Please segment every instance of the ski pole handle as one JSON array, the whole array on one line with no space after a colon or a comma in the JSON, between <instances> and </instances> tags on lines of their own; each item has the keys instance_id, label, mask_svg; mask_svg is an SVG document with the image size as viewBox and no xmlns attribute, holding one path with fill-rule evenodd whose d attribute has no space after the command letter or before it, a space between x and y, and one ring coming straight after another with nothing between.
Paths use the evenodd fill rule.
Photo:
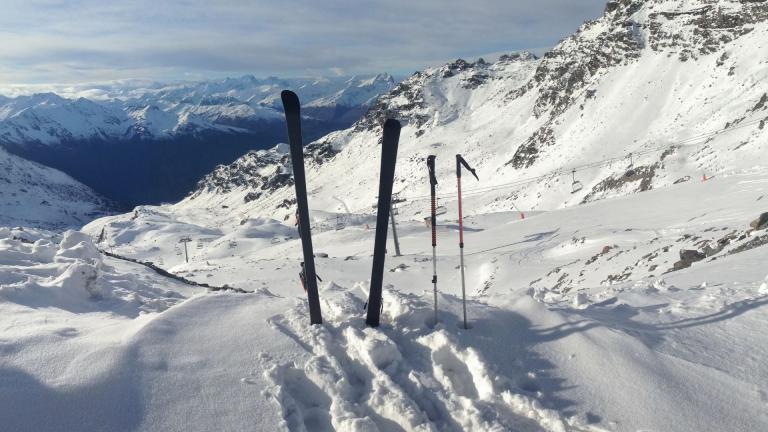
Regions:
<instances>
[{"instance_id":1,"label":"ski pole handle","mask_svg":"<svg viewBox=\"0 0 768 432\"><path fill-rule=\"evenodd\" d=\"M429 171L430 181L430 185L435 187L438 183L436 179L435 170L435 164L436 156L434 155L430 155L427 159L427 163Z\"/></svg>"},{"instance_id":2,"label":"ski pole handle","mask_svg":"<svg viewBox=\"0 0 768 432\"><path fill-rule=\"evenodd\" d=\"M436 245L436 207L435 188L438 183L436 179L435 170L435 165L436 155L430 155L427 159L427 163L429 171L431 191L431 222L432 246L435 247Z\"/></svg>"},{"instance_id":3,"label":"ski pole handle","mask_svg":"<svg viewBox=\"0 0 768 432\"><path fill-rule=\"evenodd\" d=\"M456 157L456 172L457 178L461 178L461 165L463 165L466 169L470 171L477 180L479 180L479 178L476 173L475 169L472 168L461 155L457 154Z\"/></svg>"}]
</instances>

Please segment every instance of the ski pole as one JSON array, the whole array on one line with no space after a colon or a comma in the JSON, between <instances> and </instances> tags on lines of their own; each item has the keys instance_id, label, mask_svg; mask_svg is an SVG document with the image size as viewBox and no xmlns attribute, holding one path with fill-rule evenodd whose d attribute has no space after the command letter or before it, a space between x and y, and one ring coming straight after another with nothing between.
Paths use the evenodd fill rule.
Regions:
<instances>
[{"instance_id":1,"label":"ski pole","mask_svg":"<svg viewBox=\"0 0 768 432\"><path fill-rule=\"evenodd\" d=\"M462 165L471 172L476 179L479 179L474 169L473 170L460 154L456 154L456 168L458 197L458 215L460 238L460 265L462 289L463 309L464 328L468 329L467 319L466 304L465 276L464 263L464 250L463 227L462 202L461 193L461 165Z\"/></svg>"},{"instance_id":2,"label":"ski pole","mask_svg":"<svg viewBox=\"0 0 768 432\"><path fill-rule=\"evenodd\" d=\"M436 325L438 320L437 291L436 249L436 188L437 182L435 174L435 164L436 156L430 155L427 159L427 163L429 171L431 194L431 220L432 250L433 276L432 280L434 297L434 321Z\"/></svg>"}]
</instances>

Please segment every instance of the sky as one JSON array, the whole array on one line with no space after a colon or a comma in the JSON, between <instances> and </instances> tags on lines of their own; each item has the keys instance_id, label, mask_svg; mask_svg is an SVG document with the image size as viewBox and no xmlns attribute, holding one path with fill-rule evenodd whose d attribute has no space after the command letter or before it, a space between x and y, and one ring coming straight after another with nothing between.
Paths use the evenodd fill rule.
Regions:
<instances>
[{"instance_id":1,"label":"sky","mask_svg":"<svg viewBox=\"0 0 768 432\"><path fill-rule=\"evenodd\" d=\"M385 72L402 75L458 58L470 59L489 54L525 50L542 53L575 30L584 20L598 18L607 0L270 0L250 1L228 0L135 0L0 0L0 88L137 80L194 80L242 75L296 77L363 74Z\"/></svg>"}]
</instances>

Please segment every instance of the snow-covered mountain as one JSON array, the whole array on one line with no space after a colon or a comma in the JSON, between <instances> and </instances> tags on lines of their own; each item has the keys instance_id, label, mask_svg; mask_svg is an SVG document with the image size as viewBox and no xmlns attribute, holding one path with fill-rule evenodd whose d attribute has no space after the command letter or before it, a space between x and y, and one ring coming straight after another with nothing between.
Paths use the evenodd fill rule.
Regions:
<instances>
[{"instance_id":1,"label":"snow-covered mountain","mask_svg":"<svg viewBox=\"0 0 768 432\"><path fill-rule=\"evenodd\" d=\"M133 212L94 220L82 230L63 234L0 228L0 328L4 328L0 374L0 423L9 430L73 430L508 431L593 432L612 431L768 431L768 275L768 192L765 122L768 117L766 1L610 1L603 17L587 24L540 60L526 53L501 57L496 63L458 61L417 73L377 100L365 117L348 129L332 133L306 146L307 178L323 325L310 325L306 295L300 284L302 242L293 223L293 182L285 144L254 152L216 169L181 203L138 207ZM386 256L381 327L369 328L365 322L376 220L372 206L378 187L381 122L390 115L404 121L397 171L397 226L402 256ZM476 167L481 181L465 176L465 259L459 259L453 155L460 152ZM421 221L428 207L425 156L437 154L441 213L433 232ZM200 283L222 288L201 293Z\"/></svg>"},{"instance_id":2,"label":"snow-covered mountain","mask_svg":"<svg viewBox=\"0 0 768 432\"><path fill-rule=\"evenodd\" d=\"M68 99L53 93L44 93L0 99L0 143L24 144L35 143L54 145L64 141L91 139L127 139L138 138L151 139L209 130L222 131L248 131L252 123L263 121L275 121L283 119L279 96L281 89L294 88L315 111L332 110L343 116L343 111L365 108L379 95L394 87L395 81L388 73L368 77L301 79L256 78L252 76L219 80L148 87L114 87L100 94L100 101L81 98ZM334 116L324 116L328 120L335 120Z\"/></svg>"},{"instance_id":3,"label":"snow-covered mountain","mask_svg":"<svg viewBox=\"0 0 768 432\"><path fill-rule=\"evenodd\" d=\"M403 121L395 190L408 200L402 208L412 216L427 208L426 155L436 153L441 195L449 201L453 192L454 155L460 153L477 168L481 181L465 185L468 196L476 197L469 213L518 208L529 210L550 209L656 188L687 180L768 166L766 143L768 139L768 58L763 55L768 38L768 5L764 2L717 1L623 1L609 2L602 18L586 23L539 60L527 53L504 56L495 63L458 61L416 73L379 98L367 114L347 130L331 134L311 144L307 155L312 207L336 212L342 209L339 199L356 210L370 207L376 192L381 124L387 116ZM216 169L182 205L237 206L245 213L286 218L293 193L289 177L282 181L270 180L265 171L288 173L287 159L270 152L253 152L231 166ZM277 164L253 174L247 167Z\"/></svg>"},{"instance_id":4,"label":"snow-covered mountain","mask_svg":"<svg viewBox=\"0 0 768 432\"><path fill-rule=\"evenodd\" d=\"M279 94L283 88L294 88L309 106L304 110L305 138L315 139L334 131L346 128L363 115L377 95L387 92L394 84L393 78L386 74L364 77L304 79L259 79L249 76L239 78L170 85L129 85L107 87L93 100L80 97L65 98L53 93L37 94L0 99L0 144L19 156L62 170L110 199L129 205L157 203L180 200L192 189L199 179L219 164L230 163L250 150L268 148L284 140L285 128Z\"/></svg>"},{"instance_id":5,"label":"snow-covered mountain","mask_svg":"<svg viewBox=\"0 0 768 432\"><path fill-rule=\"evenodd\" d=\"M105 215L114 210L113 204L109 202L89 188L61 172L15 156L0 148L0 226L22 226L53 229L61 229L67 227L80 227L91 220Z\"/></svg>"}]
</instances>

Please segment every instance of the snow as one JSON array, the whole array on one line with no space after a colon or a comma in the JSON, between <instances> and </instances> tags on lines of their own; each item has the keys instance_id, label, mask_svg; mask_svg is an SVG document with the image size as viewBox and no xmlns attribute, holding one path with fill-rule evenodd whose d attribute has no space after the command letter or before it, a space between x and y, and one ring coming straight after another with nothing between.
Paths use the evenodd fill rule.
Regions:
<instances>
[{"instance_id":1,"label":"snow","mask_svg":"<svg viewBox=\"0 0 768 432\"><path fill-rule=\"evenodd\" d=\"M200 188L179 204L137 207L132 213L104 217L63 235L41 230L0 228L0 425L10 430L45 430L532 431L756 431L768 429L768 275L768 230L752 230L749 223L765 211L768 164L765 155L765 57L760 52L768 28L761 21L732 41L703 52L691 49L699 33L678 15L663 15L692 5L650 0L628 17L606 15L559 44L553 55L540 61L524 55L489 64L458 62L417 73L387 95L354 127L322 138L337 155L306 158L311 219L324 324L310 327L306 297L298 280L302 250L293 222L293 188L289 181L270 188L255 175L271 179L282 168L285 145L252 154L214 173L216 187ZM395 188L406 201L398 204L397 223L402 257L387 256L381 327L373 329L364 325L375 229L373 210L378 176L378 112L391 108L404 121ZM459 152L477 169L481 182L466 176L464 200L468 329L463 328L453 156ZM437 225L438 321L434 322L430 230L423 224L428 208L425 155L438 155L439 205L446 208ZM228 98L257 87L272 95L283 82L245 77L153 92L196 98L226 88ZM591 70L577 91L547 97L547 90L570 81L552 79L552 71L577 59L567 73L592 60L593 46L618 54L620 61ZM248 291L204 290L117 256L145 262L192 281ZM510 165L518 151L534 137L536 159L514 168ZM681 35L676 45L651 50L655 30ZM304 94L325 93L331 79L307 80ZM757 3L728 2L724 11L760 7ZM573 192L571 169L585 188ZM631 24L629 43L621 37L625 21ZM619 42L638 45L622 54ZM653 171L645 177L627 173L643 169Z\"/></svg>"},{"instance_id":2,"label":"snow","mask_svg":"<svg viewBox=\"0 0 768 432\"><path fill-rule=\"evenodd\" d=\"M691 182L629 196L531 215L522 221L515 212L480 214L467 218L466 251L470 330L462 329L456 220L440 218L438 231L439 323L433 323L430 232L418 218L400 217L398 231L404 256L387 258L384 291L382 327L366 328L363 310L370 272L374 220L350 218L344 229L323 231L323 212L315 214L315 248L329 257L316 259L325 324L310 327L306 300L298 282L300 243L290 222L251 218L242 226L215 225L206 212L181 212L172 206L144 207L139 213L106 217L62 236L29 230L23 243L8 229L0 230L0 324L4 329L0 369L0 416L9 430L128 430L441 430L602 431L659 430L694 431L714 430L751 431L768 427L766 345L765 247L727 254L763 232L754 232L689 268L666 274L679 249L695 247L691 234L718 236L745 229L763 207L765 173L722 176L706 182ZM133 258L159 263L170 271L198 281L241 288L254 293L205 292L161 276L139 265L99 255L93 241L104 228L106 239L98 246ZM635 265L626 279L603 282L666 245L671 248L654 258L660 270L649 271L646 264ZM190 234L190 263L176 253L179 237ZM556 286L563 273L579 282Z\"/></svg>"}]
</instances>

